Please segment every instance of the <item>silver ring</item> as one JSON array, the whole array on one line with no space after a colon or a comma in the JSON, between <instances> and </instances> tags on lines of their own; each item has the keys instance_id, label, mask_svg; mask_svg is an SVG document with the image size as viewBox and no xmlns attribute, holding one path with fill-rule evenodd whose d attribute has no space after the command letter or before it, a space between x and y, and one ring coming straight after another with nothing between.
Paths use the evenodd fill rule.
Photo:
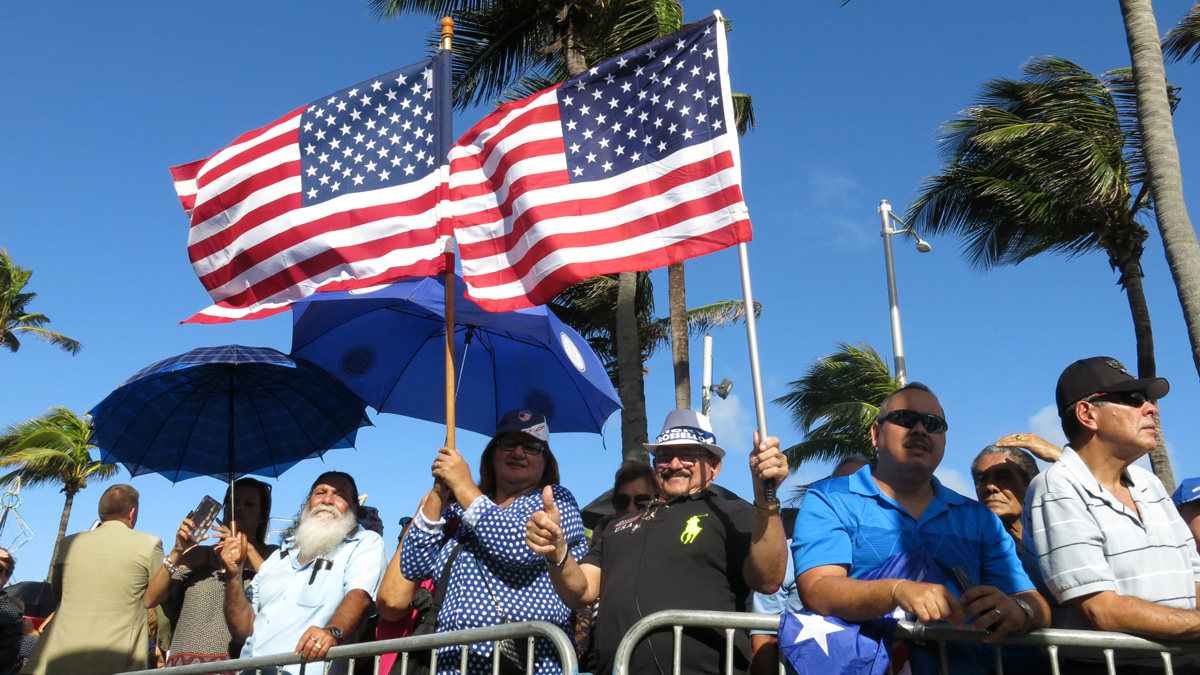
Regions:
<instances>
[{"instance_id":1,"label":"silver ring","mask_svg":"<svg viewBox=\"0 0 1200 675\"><path fill-rule=\"evenodd\" d=\"M1020 440L1022 439L1022 435L1020 434L1015 435L1015 437L1016 440Z\"/></svg>"},{"instance_id":2,"label":"silver ring","mask_svg":"<svg viewBox=\"0 0 1200 675\"><path fill-rule=\"evenodd\" d=\"M319 650L322 648L322 644L320 642L316 642L315 644L315 648Z\"/></svg>"},{"instance_id":3,"label":"silver ring","mask_svg":"<svg viewBox=\"0 0 1200 675\"><path fill-rule=\"evenodd\" d=\"M435 470L441 467L441 461L436 461L434 464L434 468Z\"/></svg>"},{"instance_id":4,"label":"silver ring","mask_svg":"<svg viewBox=\"0 0 1200 675\"><path fill-rule=\"evenodd\" d=\"M997 608L993 608L993 610L992 611L1003 617L1003 613Z\"/></svg>"},{"instance_id":5,"label":"silver ring","mask_svg":"<svg viewBox=\"0 0 1200 675\"><path fill-rule=\"evenodd\" d=\"M782 457L778 457L777 460L777 467L782 469L784 465L784 461Z\"/></svg>"}]
</instances>

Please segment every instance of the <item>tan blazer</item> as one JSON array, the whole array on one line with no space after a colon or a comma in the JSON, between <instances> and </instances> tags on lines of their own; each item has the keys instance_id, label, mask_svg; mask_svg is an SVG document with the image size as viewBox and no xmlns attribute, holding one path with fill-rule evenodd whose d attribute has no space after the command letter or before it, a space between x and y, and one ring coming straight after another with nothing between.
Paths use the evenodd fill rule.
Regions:
<instances>
[{"instance_id":1,"label":"tan blazer","mask_svg":"<svg viewBox=\"0 0 1200 675\"><path fill-rule=\"evenodd\" d=\"M132 530L120 521L110 520L91 531L78 533L64 539L53 568L52 583L62 601L22 672L33 675L106 675L148 668L148 616L141 602L149 582L162 564L162 543L157 537Z\"/></svg>"}]
</instances>

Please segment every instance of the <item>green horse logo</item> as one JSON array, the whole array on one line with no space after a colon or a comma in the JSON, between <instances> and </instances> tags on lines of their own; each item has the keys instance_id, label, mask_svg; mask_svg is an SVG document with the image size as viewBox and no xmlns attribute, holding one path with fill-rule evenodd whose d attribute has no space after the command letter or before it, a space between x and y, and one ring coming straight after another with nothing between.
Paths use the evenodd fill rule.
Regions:
<instances>
[{"instance_id":1,"label":"green horse logo","mask_svg":"<svg viewBox=\"0 0 1200 675\"><path fill-rule=\"evenodd\" d=\"M681 542L685 544L692 544L702 530L699 524L700 518L708 515L708 513L691 517L686 521L686 526L680 538Z\"/></svg>"}]
</instances>

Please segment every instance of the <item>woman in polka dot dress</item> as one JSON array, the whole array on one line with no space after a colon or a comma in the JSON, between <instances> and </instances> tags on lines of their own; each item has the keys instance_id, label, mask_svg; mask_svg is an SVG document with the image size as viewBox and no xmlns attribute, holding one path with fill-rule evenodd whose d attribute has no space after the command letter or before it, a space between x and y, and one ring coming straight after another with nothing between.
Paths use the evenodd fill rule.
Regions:
<instances>
[{"instance_id":1,"label":"woman in polka dot dress","mask_svg":"<svg viewBox=\"0 0 1200 675\"><path fill-rule=\"evenodd\" d=\"M423 499L400 553L400 572L409 579L439 578L453 550L458 547L438 621L438 633L494 625L507 621L548 621L571 633L570 610L561 602L550 583L545 556L533 553L525 543L526 522L534 512L544 509L544 500L551 500L560 512L562 527L571 554L578 560L588 549L576 501L570 492L558 484L558 465L548 446L549 433L544 416L532 410L512 410L504 416L481 458L479 485L472 481L470 468L455 449L441 447L431 469L437 484ZM535 640L535 672L539 675L554 675L562 672L554 647L544 639ZM469 675L491 673L491 642L470 645L468 671ZM439 650L438 673L458 673L460 660L457 646Z\"/></svg>"}]
</instances>

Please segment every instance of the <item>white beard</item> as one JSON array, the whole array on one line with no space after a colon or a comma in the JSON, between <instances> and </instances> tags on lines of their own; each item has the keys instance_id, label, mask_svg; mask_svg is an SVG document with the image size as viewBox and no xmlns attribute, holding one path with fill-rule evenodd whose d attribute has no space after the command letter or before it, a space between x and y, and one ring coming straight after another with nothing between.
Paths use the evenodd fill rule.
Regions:
<instances>
[{"instance_id":1,"label":"white beard","mask_svg":"<svg viewBox=\"0 0 1200 675\"><path fill-rule=\"evenodd\" d=\"M302 511L299 524L296 529L294 543L301 559L308 560L327 557L335 551L346 536L357 527L357 520L352 512L340 513L333 506L319 505L313 509ZM330 517L316 514L333 514Z\"/></svg>"}]
</instances>

